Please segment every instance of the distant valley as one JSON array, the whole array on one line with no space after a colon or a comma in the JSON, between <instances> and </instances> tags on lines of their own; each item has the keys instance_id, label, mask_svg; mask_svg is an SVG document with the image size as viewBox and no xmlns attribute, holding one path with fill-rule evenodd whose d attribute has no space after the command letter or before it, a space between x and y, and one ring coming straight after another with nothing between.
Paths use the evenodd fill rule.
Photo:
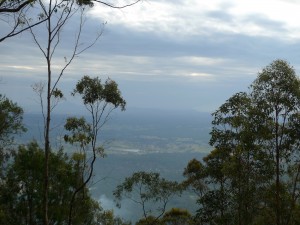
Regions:
<instances>
[{"instance_id":1,"label":"distant valley","mask_svg":"<svg viewBox=\"0 0 300 225\"><path fill-rule=\"evenodd\" d=\"M130 176L133 172L144 171L159 172L161 176L171 180L175 180L179 181L183 179L182 173L189 160L196 158L200 159L208 153L212 147L208 146L211 118L210 113L201 113L193 111L185 112L142 110L138 109L119 113L113 113L110 120L103 128L100 135L101 144L105 149L106 157L98 159L95 168L94 184L90 186L94 198L99 199L103 207L107 209L114 209L116 214L128 220L134 220L140 216L139 208L131 202L124 201L125 206L120 210L115 207L112 192L116 186L122 182L126 176ZM42 130L43 122L41 114L25 114L24 121L28 129L27 133L21 137L17 137L19 143L25 143L33 139L38 141L42 140ZM62 144L67 152L72 151L71 147L64 144L62 138L64 134L63 126L66 117L72 115L59 115L55 114L52 121L53 125L52 140L58 146L51 146L55 149ZM196 201L187 194L179 198L174 199L170 205L177 207L186 208L192 211Z\"/></svg>"}]
</instances>

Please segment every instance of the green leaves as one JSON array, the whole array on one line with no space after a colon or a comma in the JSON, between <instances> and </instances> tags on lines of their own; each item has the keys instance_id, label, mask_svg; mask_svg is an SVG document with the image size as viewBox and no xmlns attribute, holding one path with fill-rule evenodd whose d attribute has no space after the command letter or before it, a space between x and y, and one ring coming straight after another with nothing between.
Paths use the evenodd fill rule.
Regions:
<instances>
[{"instance_id":1,"label":"green leaves","mask_svg":"<svg viewBox=\"0 0 300 225\"><path fill-rule=\"evenodd\" d=\"M7 171L7 176L2 181L0 200L0 211L3 210L4 216L0 218L0 224L4 224L8 225L15 224L33 224L42 220L43 186L43 181L45 161L45 157L42 149L34 142L24 146L20 146L18 150L14 155ZM62 151L52 152L49 154L49 164L51 173L49 175L49 210L51 211L50 218L53 224L67 224L68 218L68 209L71 198L73 194L73 190L77 188L78 184L81 180L79 175L80 173L77 161L82 160L82 156L78 154L73 155L71 158ZM101 209L97 202L92 199L87 188L83 188L75 199L73 206L76 212L73 219L73 225L95 225L102 214ZM23 222L28 220L28 223Z\"/></svg>"},{"instance_id":2,"label":"green leaves","mask_svg":"<svg viewBox=\"0 0 300 225\"><path fill-rule=\"evenodd\" d=\"M299 116L300 104L300 82L293 69L285 60L275 60L258 74L257 78L249 88L249 93L244 92L236 93L223 104L219 108L213 115L212 127L210 143L215 149L204 159L203 167L198 174L206 174L197 179L217 186L213 189L206 191L199 199L200 208L197 215L204 222L226 223L235 224L255 224L255 220L265 221L266 225L270 220L274 224L289 224L294 216L286 211L292 212L296 204L294 196L299 190L299 166L300 156L298 150L300 146L299 135L300 120ZM287 184L293 184L296 188L282 191ZM271 189L273 194L267 194ZM191 168L189 174L193 175ZM192 161L189 166L193 165Z\"/></svg>"},{"instance_id":3,"label":"green leaves","mask_svg":"<svg viewBox=\"0 0 300 225\"><path fill-rule=\"evenodd\" d=\"M162 224L169 225L191 225L195 224L193 221L191 214L186 210L181 209L177 208L172 208L172 209L165 213L162 219Z\"/></svg>"},{"instance_id":4,"label":"green leaves","mask_svg":"<svg viewBox=\"0 0 300 225\"><path fill-rule=\"evenodd\" d=\"M97 100L103 100L102 94L103 88L103 87L99 78L95 78L93 79L88 76L84 76L76 85L76 87L73 92L72 95L74 95L77 93L78 93L83 96L82 97L84 104L92 104Z\"/></svg>"},{"instance_id":5,"label":"green leaves","mask_svg":"<svg viewBox=\"0 0 300 225\"><path fill-rule=\"evenodd\" d=\"M71 118L67 118L67 120L64 127L65 127L66 130L70 132L70 134L68 134L64 135L64 140L68 143L72 144L77 143L79 143L81 147L83 147L87 145L91 142L93 137L92 134L92 130L91 125L87 123L85 119L83 117L79 118L73 117L69 117Z\"/></svg>"},{"instance_id":6,"label":"green leaves","mask_svg":"<svg viewBox=\"0 0 300 225\"><path fill-rule=\"evenodd\" d=\"M85 105L95 104L101 102L103 102L111 104L115 107L119 107L119 105L123 111L125 108L126 103L124 99L122 98L121 93L116 82L110 79L107 79L103 85L98 77L94 78L90 78L89 76L85 76L77 83L76 87L71 95L80 94Z\"/></svg>"},{"instance_id":7,"label":"green leaves","mask_svg":"<svg viewBox=\"0 0 300 225\"><path fill-rule=\"evenodd\" d=\"M57 88L55 88L52 92L52 96L54 96L54 97L59 99L63 98L63 94L62 91Z\"/></svg>"},{"instance_id":8,"label":"green leaves","mask_svg":"<svg viewBox=\"0 0 300 225\"><path fill-rule=\"evenodd\" d=\"M121 107L121 110L125 110L126 101L122 98L121 93L116 82L110 79L107 79L105 82L103 93L105 97L105 101L112 104L116 107Z\"/></svg>"},{"instance_id":9,"label":"green leaves","mask_svg":"<svg viewBox=\"0 0 300 225\"><path fill-rule=\"evenodd\" d=\"M153 206L157 203L158 205L156 209L157 215L155 215L156 220L157 219L162 216L165 211L167 203L172 196L181 193L181 186L176 182L166 180L160 177L159 173L147 172L139 172L133 173L131 177L127 177L122 184L118 185L113 193L115 197L118 207L122 206L121 205L121 200L124 198L129 198L134 202L141 205L145 219L151 214L151 205ZM151 204L147 206L150 202Z\"/></svg>"},{"instance_id":10,"label":"green leaves","mask_svg":"<svg viewBox=\"0 0 300 225\"><path fill-rule=\"evenodd\" d=\"M299 78L297 77L293 68L286 61L282 60L275 60L269 65L263 69L261 73L259 73L258 77L251 86L252 92L252 97L259 103L263 102L267 104L264 105L270 108L269 114L274 110L278 110L280 112L290 112L299 109L300 99L300 92L299 88L300 84ZM276 109L274 108L271 107L276 107Z\"/></svg>"},{"instance_id":11,"label":"green leaves","mask_svg":"<svg viewBox=\"0 0 300 225\"><path fill-rule=\"evenodd\" d=\"M12 143L13 139L13 135L26 131L26 129L22 123L23 119L23 109L20 107L15 103L14 103L6 97L0 94L0 148L3 147L7 146L8 144Z\"/></svg>"},{"instance_id":12,"label":"green leaves","mask_svg":"<svg viewBox=\"0 0 300 225\"><path fill-rule=\"evenodd\" d=\"M207 189L207 187L205 183L205 179L207 175L206 173L206 169L201 162L196 159L191 159L193 160L190 160L187 166L184 170L184 171L183 175L187 178L186 179L182 184L184 188L192 187L193 191L199 196L202 196L203 192Z\"/></svg>"}]
</instances>

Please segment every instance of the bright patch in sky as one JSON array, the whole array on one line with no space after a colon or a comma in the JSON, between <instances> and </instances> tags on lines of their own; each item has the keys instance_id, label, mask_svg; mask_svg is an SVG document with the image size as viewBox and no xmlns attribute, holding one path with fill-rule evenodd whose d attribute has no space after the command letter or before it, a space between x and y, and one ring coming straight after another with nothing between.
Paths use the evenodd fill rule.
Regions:
<instances>
[{"instance_id":1,"label":"bright patch in sky","mask_svg":"<svg viewBox=\"0 0 300 225\"><path fill-rule=\"evenodd\" d=\"M114 24L121 24L124 26L144 32L152 32L162 35L169 35L175 38L180 38L191 35L208 35L212 32L217 32L238 33L253 36L266 36L270 37L276 35L278 38L289 39L299 38L300 5L297 1L275 0L270 1L252 0L217 0L205 1L193 0L185 1L187 0L169 1L150 0L144 1L132 7L117 11L108 8L96 7L91 11L92 15L108 21ZM281 28L278 26L284 26L287 32L284 34L276 28Z\"/></svg>"},{"instance_id":2,"label":"bright patch in sky","mask_svg":"<svg viewBox=\"0 0 300 225\"><path fill-rule=\"evenodd\" d=\"M17 66L7 66L8 68L12 68L22 70L34 70L34 68L29 66L19 66L15 65Z\"/></svg>"}]
</instances>

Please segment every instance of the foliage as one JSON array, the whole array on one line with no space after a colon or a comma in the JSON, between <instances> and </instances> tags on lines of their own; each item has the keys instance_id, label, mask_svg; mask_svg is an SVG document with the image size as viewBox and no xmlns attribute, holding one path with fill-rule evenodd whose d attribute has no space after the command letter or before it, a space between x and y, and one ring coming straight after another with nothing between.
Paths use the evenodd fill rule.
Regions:
<instances>
[{"instance_id":1,"label":"foliage","mask_svg":"<svg viewBox=\"0 0 300 225\"><path fill-rule=\"evenodd\" d=\"M89 170L85 184L90 180L93 172L93 164L95 161L97 153L98 154L103 157L104 149L100 146L99 148L97 141L98 135L100 130L105 124L107 122L112 111L120 107L122 111L125 110L126 101L123 98L116 82L108 78L103 85L98 77L92 78L88 76L84 76L76 85L72 95L78 94L82 99L83 103L89 112L91 117L89 122L83 117L79 118L73 117L68 118L64 126L67 132L64 136L64 140L71 145L78 145L80 154L84 157L83 159L84 167L88 166L87 163L88 159L87 153L88 149L92 151L92 158L91 163L88 169Z\"/></svg>"},{"instance_id":2,"label":"foliage","mask_svg":"<svg viewBox=\"0 0 300 225\"><path fill-rule=\"evenodd\" d=\"M159 218L156 217L151 215L148 216L140 219L141 220L137 221L136 225L193 225L195 224L192 216L188 211L183 209L177 208L173 208L168 211L164 213L163 217Z\"/></svg>"},{"instance_id":3,"label":"foliage","mask_svg":"<svg viewBox=\"0 0 300 225\"><path fill-rule=\"evenodd\" d=\"M172 209L166 212L161 220L163 225L193 225L195 224L193 220L192 216L187 210L176 208L172 208Z\"/></svg>"},{"instance_id":4,"label":"foliage","mask_svg":"<svg viewBox=\"0 0 300 225\"><path fill-rule=\"evenodd\" d=\"M26 131L26 129L23 124L23 109L13 102L6 97L0 94L0 179L4 172L4 168L5 162L8 158L10 156L10 152L8 152L8 147L10 147L14 140L14 136L21 133Z\"/></svg>"},{"instance_id":5,"label":"foliage","mask_svg":"<svg viewBox=\"0 0 300 225\"><path fill-rule=\"evenodd\" d=\"M43 179L44 157L43 150L34 142L24 146L20 146L18 150L13 157L13 161L9 166L4 182L3 188L0 199L0 224L41 224L43 220L42 202L43 198ZM80 176L79 178L75 158L70 158L61 150L56 153L51 152L50 157L50 169L51 171L49 179L49 209L51 213L49 214L50 224L66 224L68 220L69 204L73 191L81 181ZM91 198L89 191L85 187L78 195L73 203L75 213L73 219L72 224L85 224L89 225L102 223L108 225L113 224L122 224L120 219L115 219L112 212L103 211L97 202ZM105 223L102 221L111 221Z\"/></svg>"},{"instance_id":6,"label":"foliage","mask_svg":"<svg viewBox=\"0 0 300 225\"><path fill-rule=\"evenodd\" d=\"M121 207L121 200L124 198L128 198L141 206L145 220L148 220L153 217L156 222L164 214L167 205L171 197L181 193L181 186L177 182L173 181L169 181L163 178L161 178L159 173L147 172L142 171L133 173L131 177L127 177L122 184L118 185L113 193L117 202L117 206Z\"/></svg>"},{"instance_id":7,"label":"foliage","mask_svg":"<svg viewBox=\"0 0 300 225\"><path fill-rule=\"evenodd\" d=\"M70 132L70 134L66 134L64 137L65 142L72 144L77 143L79 143L80 147L81 148L82 148L90 143L92 139L92 130L91 125L87 123L84 117L79 118L73 117L68 117L66 121L65 126L64 126L66 130Z\"/></svg>"},{"instance_id":8,"label":"foliage","mask_svg":"<svg viewBox=\"0 0 300 225\"><path fill-rule=\"evenodd\" d=\"M13 102L6 97L0 94L0 148L2 148L13 142L13 136L16 134L26 131L26 130L22 123L23 117L23 109Z\"/></svg>"},{"instance_id":9,"label":"foliage","mask_svg":"<svg viewBox=\"0 0 300 225\"><path fill-rule=\"evenodd\" d=\"M162 224L159 219L155 217L150 215L151 216L148 216L144 218L142 218L138 221L137 221L136 225L162 225Z\"/></svg>"},{"instance_id":10,"label":"foliage","mask_svg":"<svg viewBox=\"0 0 300 225\"><path fill-rule=\"evenodd\" d=\"M233 95L213 113L212 129L210 143L215 148L209 155L203 159L203 164L194 160L191 161L185 171L186 181L195 189L202 193L198 200L199 207L196 217L200 224L268 224L287 225L298 224L297 218L299 213L294 210L299 207L299 180L300 170L299 145L299 134L300 82L293 68L286 62L282 60L275 60L258 74L257 78L250 87L250 93L242 92ZM202 189L205 183L208 190Z\"/></svg>"},{"instance_id":11,"label":"foliage","mask_svg":"<svg viewBox=\"0 0 300 225\"><path fill-rule=\"evenodd\" d=\"M119 107L124 111L126 103L122 96L117 84L114 80L107 79L103 85L98 77L94 78L90 78L89 76L85 76L77 83L72 95L78 94L81 96L83 103L89 111L91 118L91 123L87 122L84 117L79 118L73 117L68 118L65 124L65 128L68 133L64 136L64 140L71 145L79 145L79 152L75 155L78 159L78 165L80 176L82 181L81 184L76 187L71 198L69 214L69 225L72 225L73 209L73 202L80 191L85 188L92 178L94 169L94 165L97 155L104 156L104 149L100 146L98 146L97 140L99 132L102 127L107 121L111 112ZM91 154L87 154L89 150L91 150Z\"/></svg>"},{"instance_id":12,"label":"foliage","mask_svg":"<svg viewBox=\"0 0 300 225\"><path fill-rule=\"evenodd\" d=\"M92 78L88 76L84 76L76 85L76 87L72 93L73 95L77 94L77 93L81 95L84 105L89 105L89 106L102 103L102 101L105 105L110 104L114 106L115 108L119 107L123 110L125 109L126 101L122 98L121 93L116 82L110 79L107 79L103 85L98 77Z\"/></svg>"},{"instance_id":13,"label":"foliage","mask_svg":"<svg viewBox=\"0 0 300 225\"><path fill-rule=\"evenodd\" d=\"M203 195L203 192L207 189L207 185L205 183L206 172L204 167L202 163L196 159L192 159L188 164L184 171L183 175L186 177L186 180L182 183L184 188L192 187L192 189L199 197Z\"/></svg>"},{"instance_id":14,"label":"foliage","mask_svg":"<svg viewBox=\"0 0 300 225\"><path fill-rule=\"evenodd\" d=\"M7 38L12 37L26 30L30 31L35 42L38 48L41 52L46 62L47 68L46 101L43 101L43 86L36 86L40 99L41 106L44 119L44 168L39 171L44 171L43 180L44 180L43 189L43 195L39 199L43 204L43 221L45 225L52 223L51 218L54 213L56 208L51 208L51 177L53 173L52 169L55 170L50 164L52 155L50 141L51 114L59 100L63 98L63 93L57 88L58 84L64 73L75 57L93 45L101 35L101 31L96 37L92 44L83 47L79 43L82 32L83 22L83 14L86 6L93 6L93 2L99 3L114 8L123 8L135 4L141 0L118 7L104 1L92 0L45 1L9 0L1 0L0 5L0 20L8 25L8 29L2 29L8 33L1 34L0 43ZM95 119L92 127L93 135L89 141L86 136L86 144L92 141L93 158L88 176L84 181L83 168L85 168L85 164L82 165L82 160L77 162L77 168L81 168L80 184L74 185L72 192L71 198L67 201L70 207L69 219L68 224L74 224L76 219L72 215L72 210L76 211L76 200L80 192L85 192L87 182L89 181L93 173L93 164L95 161L95 153L103 148L96 148L97 135L100 128L99 119L104 111L99 112L98 103L103 100L106 101L107 105L112 104L116 108L120 106L124 111L125 102L121 97L117 87L116 83L112 81L107 81L103 94L106 98L96 102L96 112ZM73 49L71 51L70 57L65 57L65 64L58 70L58 74L53 75L53 68L52 61L62 39L62 31L67 23L77 12L81 15L78 21L78 32L75 38ZM45 22L45 30L35 30L36 26ZM72 143L79 141L73 137L66 140ZM92 102L89 109L95 109ZM11 118L4 114L4 119ZM0 137L4 134L0 129ZM118 92L116 96L112 92ZM78 155L72 159L78 159ZM4 131L8 130L4 126ZM1 151L1 161L3 155ZM74 176L78 175L78 170ZM1 122L4 120L0 118Z\"/></svg>"}]
</instances>

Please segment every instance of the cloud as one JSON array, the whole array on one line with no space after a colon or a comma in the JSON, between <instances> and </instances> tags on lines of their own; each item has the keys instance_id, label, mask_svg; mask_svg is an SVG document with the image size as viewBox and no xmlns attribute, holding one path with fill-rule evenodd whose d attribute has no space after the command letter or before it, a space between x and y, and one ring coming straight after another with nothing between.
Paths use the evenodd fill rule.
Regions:
<instances>
[{"instance_id":1,"label":"cloud","mask_svg":"<svg viewBox=\"0 0 300 225\"><path fill-rule=\"evenodd\" d=\"M34 68L30 66L22 65L24 66L8 66L6 67L16 69L27 70L34 70Z\"/></svg>"},{"instance_id":2,"label":"cloud","mask_svg":"<svg viewBox=\"0 0 300 225\"><path fill-rule=\"evenodd\" d=\"M198 66L204 65L205 66L215 66L219 64L224 63L226 60L219 58L206 57L196 56L183 56L175 59L179 62L184 62L191 65Z\"/></svg>"},{"instance_id":3,"label":"cloud","mask_svg":"<svg viewBox=\"0 0 300 225\"><path fill-rule=\"evenodd\" d=\"M99 76L103 79L109 77L117 81L129 104L136 107L149 105L149 101L155 107L175 108L179 105L185 108L198 108L196 101L202 109L215 107L235 91L245 90L261 69L275 59L282 58L290 62L296 69L300 71L300 64L297 60L300 56L300 48L298 31L299 20L293 19L299 6L292 1L286 1L274 0L271 7L263 1L236 1L230 0L198 1L194 0L186 1L148 0L123 10L114 10L107 7L95 7L89 11L82 35L81 46L89 44L97 34L102 31L104 21L108 22L100 39L94 46L76 58L67 70L59 85L69 91L83 75ZM25 33L20 36L1 43L0 59L0 76L5 84L1 89L25 104L32 94L30 85L35 82L46 79L46 62L29 33ZM57 49L52 61L54 77L58 75L59 71L65 64L65 57L69 58L77 29L75 24L79 18L74 17L65 28L61 37L61 44ZM22 95L15 92L22 89L22 85L27 85ZM40 26L36 30L39 35L44 27ZM282 10L280 16L278 12L280 6ZM288 17L284 12L289 12Z\"/></svg>"},{"instance_id":4,"label":"cloud","mask_svg":"<svg viewBox=\"0 0 300 225\"><path fill-rule=\"evenodd\" d=\"M295 2L287 2L279 0L273 0L271 7L269 2L263 2L258 0L248 1L236 1L232 0L228 1L219 0L209 1L198 1L194 0L188 1L152 1L142 2L125 10L116 11L107 7L96 7L91 11L91 15L105 20L114 25L118 24L132 30L140 32L152 33L166 37L180 39L192 36L210 36L211 33L217 32L221 32L229 34L239 34L253 36L264 36L276 38L284 40L298 40L299 36L298 27L300 5Z\"/></svg>"},{"instance_id":5,"label":"cloud","mask_svg":"<svg viewBox=\"0 0 300 225\"><path fill-rule=\"evenodd\" d=\"M99 201L100 205L106 210L113 210L115 216L117 216L121 218L125 218L127 220L131 220L139 218L141 215L137 214L137 211L141 211L129 200L123 200L122 203L122 207L120 208L116 207L116 203L111 199L109 198L104 194L100 196Z\"/></svg>"}]
</instances>

